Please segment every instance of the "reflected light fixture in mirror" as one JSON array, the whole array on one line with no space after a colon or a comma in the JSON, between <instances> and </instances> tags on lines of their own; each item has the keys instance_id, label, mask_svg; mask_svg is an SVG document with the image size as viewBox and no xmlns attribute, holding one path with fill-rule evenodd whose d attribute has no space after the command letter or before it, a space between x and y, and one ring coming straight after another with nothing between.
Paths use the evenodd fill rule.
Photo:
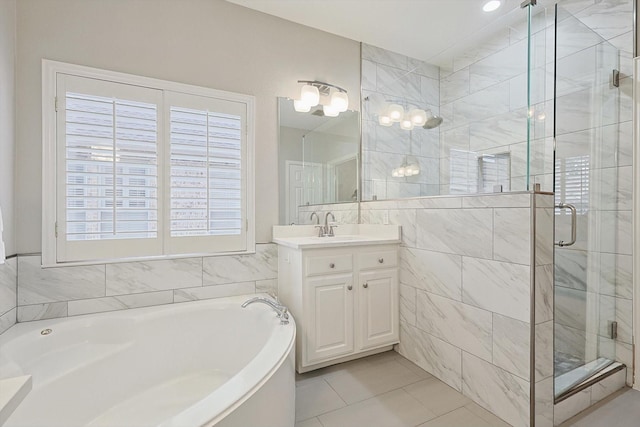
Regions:
<instances>
[{"instance_id":1,"label":"reflected light fixture in mirror","mask_svg":"<svg viewBox=\"0 0 640 427\"><path fill-rule=\"evenodd\" d=\"M409 177L414 176L420 174L420 167L417 160L414 156L406 156L403 163L400 167L393 169L391 173L392 177L398 177L400 178L405 177Z\"/></svg>"},{"instance_id":2,"label":"reflected light fixture in mirror","mask_svg":"<svg viewBox=\"0 0 640 427\"><path fill-rule=\"evenodd\" d=\"M294 100L294 107L297 112L309 112L312 107L322 104L324 114L329 117L337 117L339 113L347 111L349 103L347 92L345 89L329 83L317 81L299 80L298 83L303 83L300 95L300 99ZM320 102L324 98L326 102Z\"/></svg>"},{"instance_id":3,"label":"reflected light fixture in mirror","mask_svg":"<svg viewBox=\"0 0 640 427\"><path fill-rule=\"evenodd\" d=\"M412 130L416 126L424 126L432 115L431 111L425 111L424 109L407 107L406 109L397 102L388 101L386 102L392 102L382 110L378 115L378 121L381 126L392 126L394 122L398 122L401 128L405 130Z\"/></svg>"}]
</instances>

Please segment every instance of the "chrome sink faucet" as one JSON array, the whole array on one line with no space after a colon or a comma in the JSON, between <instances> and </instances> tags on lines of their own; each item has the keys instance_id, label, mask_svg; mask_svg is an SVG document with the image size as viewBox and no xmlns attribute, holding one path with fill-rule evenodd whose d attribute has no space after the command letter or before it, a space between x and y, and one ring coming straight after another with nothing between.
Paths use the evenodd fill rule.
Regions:
<instances>
[{"instance_id":1,"label":"chrome sink faucet","mask_svg":"<svg viewBox=\"0 0 640 427\"><path fill-rule=\"evenodd\" d=\"M329 211L325 214L324 236L327 237L331 237L335 236L334 232L334 228L338 226L336 225L330 225L328 219L330 215L332 218L332 222L335 223L335 218L334 214Z\"/></svg>"},{"instance_id":2,"label":"chrome sink faucet","mask_svg":"<svg viewBox=\"0 0 640 427\"><path fill-rule=\"evenodd\" d=\"M312 222L315 216L316 221L315 222L315 228L319 229L318 230L318 237L323 237L325 232L324 231L324 227L321 225L319 225L319 218L318 214L314 211L315 212L312 212L310 216L310 219Z\"/></svg>"},{"instance_id":3,"label":"chrome sink faucet","mask_svg":"<svg viewBox=\"0 0 640 427\"><path fill-rule=\"evenodd\" d=\"M315 216L315 224L318 225L319 225L319 217L315 211L313 211L310 216L310 219L312 222Z\"/></svg>"},{"instance_id":4,"label":"chrome sink faucet","mask_svg":"<svg viewBox=\"0 0 640 427\"><path fill-rule=\"evenodd\" d=\"M260 297L254 297L244 302L241 306L243 308L255 303L262 303L267 305L271 307L277 314L277 316L280 320L280 325L285 325L289 323L289 319L288 310L285 306L266 298Z\"/></svg>"}]
</instances>

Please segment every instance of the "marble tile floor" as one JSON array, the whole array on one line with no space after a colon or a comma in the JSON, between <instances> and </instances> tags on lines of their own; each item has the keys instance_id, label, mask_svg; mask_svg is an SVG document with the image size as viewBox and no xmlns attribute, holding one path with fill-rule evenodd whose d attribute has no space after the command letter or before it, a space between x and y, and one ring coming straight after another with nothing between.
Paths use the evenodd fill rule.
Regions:
<instances>
[{"instance_id":1,"label":"marble tile floor","mask_svg":"<svg viewBox=\"0 0 640 427\"><path fill-rule=\"evenodd\" d=\"M640 391L634 390L629 388L625 388L608 397L563 423L558 427L600 427L604 426L627 427L637 427L640 423Z\"/></svg>"},{"instance_id":2,"label":"marble tile floor","mask_svg":"<svg viewBox=\"0 0 640 427\"><path fill-rule=\"evenodd\" d=\"M296 376L296 427L394 427L399 426L440 427L509 427L506 423L394 351L384 353L332 366Z\"/></svg>"}]
</instances>

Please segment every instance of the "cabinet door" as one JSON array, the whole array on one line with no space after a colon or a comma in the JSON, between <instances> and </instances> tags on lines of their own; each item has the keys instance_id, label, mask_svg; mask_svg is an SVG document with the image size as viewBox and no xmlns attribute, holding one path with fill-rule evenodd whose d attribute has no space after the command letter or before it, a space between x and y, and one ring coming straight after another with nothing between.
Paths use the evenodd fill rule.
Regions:
<instances>
[{"instance_id":1,"label":"cabinet door","mask_svg":"<svg viewBox=\"0 0 640 427\"><path fill-rule=\"evenodd\" d=\"M359 277L359 342L361 349L367 349L399 342L399 307L398 273L396 268L360 272Z\"/></svg>"},{"instance_id":2,"label":"cabinet door","mask_svg":"<svg viewBox=\"0 0 640 427\"><path fill-rule=\"evenodd\" d=\"M305 354L302 360L307 364L312 364L354 352L353 313L354 290L352 273L341 275L320 276L306 279L306 294L305 311L307 315Z\"/></svg>"}]
</instances>

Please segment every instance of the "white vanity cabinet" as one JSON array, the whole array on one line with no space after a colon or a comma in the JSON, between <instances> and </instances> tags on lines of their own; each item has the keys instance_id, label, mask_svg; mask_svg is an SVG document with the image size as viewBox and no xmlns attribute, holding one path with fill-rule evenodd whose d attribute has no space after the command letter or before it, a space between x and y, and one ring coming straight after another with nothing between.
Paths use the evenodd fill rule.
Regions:
<instances>
[{"instance_id":1,"label":"white vanity cabinet","mask_svg":"<svg viewBox=\"0 0 640 427\"><path fill-rule=\"evenodd\" d=\"M343 246L323 248L295 248L279 245L279 280L278 291L280 301L287 306L294 316L297 324L297 371L304 372L388 349L399 341L398 244Z\"/></svg>"}]
</instances>

